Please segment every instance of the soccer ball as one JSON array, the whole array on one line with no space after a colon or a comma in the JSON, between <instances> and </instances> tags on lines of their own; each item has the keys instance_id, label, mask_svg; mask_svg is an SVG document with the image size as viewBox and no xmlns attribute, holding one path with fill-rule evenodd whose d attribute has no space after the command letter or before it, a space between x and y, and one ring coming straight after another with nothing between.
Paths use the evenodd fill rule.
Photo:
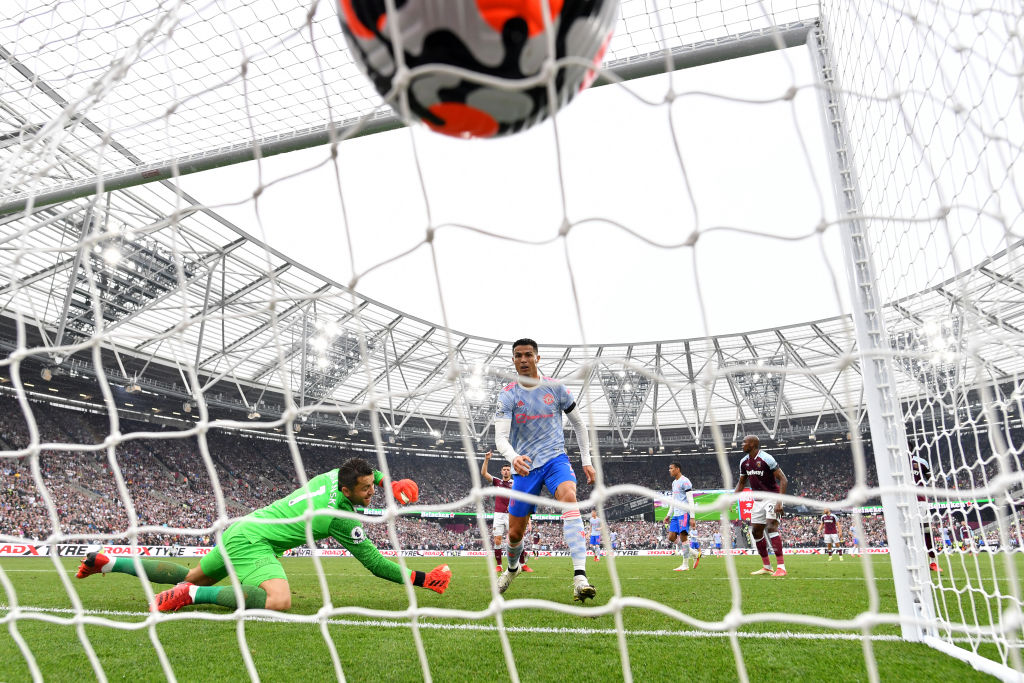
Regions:
<instances>
[{"instance_id":1,"label":"soccer ball","mask_svg":"<svg viewBox=\"0 0 1024 683\"><path fill-rule=\"evenodd\" d=\"M338 0L341 24L356 61L386 101L402 116L401 85L394 81L399 64L392 32L400 31L402 61L412 72L405 89L408 97L408 123L418 119L437 132L461 138L486 138L514 133L544 120L591 84L610 41L618 10L618 0L395 0L396 16L387 16L384 0ZM542 75L547 60L560 60L553 77L554 102L549 99L548 79L532 80ZM544 8L550 9L550 32L545 27ZM501 88L492 79L500 79Z\"/></svg>"}]
</instances>

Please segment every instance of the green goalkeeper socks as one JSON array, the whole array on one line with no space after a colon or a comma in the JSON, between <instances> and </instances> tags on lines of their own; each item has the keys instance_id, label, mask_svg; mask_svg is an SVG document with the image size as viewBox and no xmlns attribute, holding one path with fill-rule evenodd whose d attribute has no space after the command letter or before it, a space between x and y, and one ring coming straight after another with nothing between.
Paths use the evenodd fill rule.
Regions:
<instances>
[{"instance_id":1,"label":"green goalkeeper socks","mask_svg":"<svg viewBox=\"0 0 1024 683\"><path fill-rule=\"evenodd\" d=\"M215 604L230 608L237 609L237 602L235 593L232 586L198 586L193 599L193 604ZM241 589L244 596L246 609L265 608L267 593L261 588L242 584Z\"/></svg>"},{"instance_id":2,"label":"green goalkeeper socks","mask_svg":"<svg viewBox=\"0 0 1024 683\"><path fill-rule=\"evenodd\" d=\"M187 567L163 560L142 559L140 562L149 581L159 584L176 584L184 581L188 571ZM113 558L112 572L124 573L137 576L133 559L128 557Z\"/></svg>"}]
</instances>

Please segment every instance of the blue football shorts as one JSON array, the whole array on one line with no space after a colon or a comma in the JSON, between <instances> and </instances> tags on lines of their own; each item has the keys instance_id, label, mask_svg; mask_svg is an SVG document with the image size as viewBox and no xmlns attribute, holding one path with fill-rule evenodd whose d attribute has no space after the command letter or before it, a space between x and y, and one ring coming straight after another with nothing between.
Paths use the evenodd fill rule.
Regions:
<instances>
[{"instance_id":1,"label":"blue football shorts","mask_svg":"<svg viewBox=\"0 0 1024 683\"><path fill-rule=\"evenodd\" d=\"M670 520L669 531L675 533L685 533L689 534L690 518L690 513L684 513L678 516L675 516Z\"/></svg>"},{"instance_id":2,"label":"blue football shorts","mask_svg":"<svg viewBox=\"0 0 1024 683\"><path fill-rule=\"evenodd\" d=\"M560 484L566 481L577 481L576 477L569 462L567 455L563 453L538 468L534 468L525 476L516 475L513 479L512 490L534 495L538 494L543 486L553 495ZM511 500L509 507L509 515L517 517L524 517L532 514L537 506L518 500Z\"/></svg>"}]
</instances>

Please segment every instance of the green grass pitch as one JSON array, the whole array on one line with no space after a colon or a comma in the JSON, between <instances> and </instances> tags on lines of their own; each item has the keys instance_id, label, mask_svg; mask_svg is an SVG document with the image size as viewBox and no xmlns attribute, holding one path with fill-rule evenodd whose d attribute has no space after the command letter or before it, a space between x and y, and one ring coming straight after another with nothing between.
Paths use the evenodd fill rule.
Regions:
<instances>
[{"instance_id":1,"label":"green grass pitch","mask_svg":"<svg viewBox=\"0 0 1024 683\"><path fill-rule=\"evenodd\" d=\"M618 680L623 677L613 616L583 617L524 607L504 612L504 620L520 677L525 681ZM828 562L821 556L788 556L786 578L748 576L760 564L755 557L737 557L744 613L779 611L837 619L849 619L868 609L868 592L859 559ZM764 621L744 627L740 645L750 680L861 681L868 677L861 641L853 639L804 639L790 634L836 634L826 628ZM638 681L737 680L737 671L728 638L687 635L693 628L651 609L627 608L623 614L633 678ZM700 620L718 621L731 609L731 593L723 558L705 557L696 571L672 572L679 560L672 557L623 558L616 561L624 595L653 599ZM423 679L408 621L343 615L327 626L348 680L414 681ZM509 680L494 619L423 618L422 638L434 681ZM179 680L236 680L246 678L235 622L190 619L159 624L155 629ZM245 636L261 679L320 681L335 677L319 625L260 621L246 621ZM28 643L46 680L91 680L95 677L74 627L22 617L15 628ZM147 629L127 630L87 624L84 629L109 679L153 680L164 677ZM987 678L965 664L922 645L880 640L871 643L882 680L979 680ZM324 558L323 563L335 606L356 606L379 610L402 610L408 606L404 587L374 578L351 558ZM88 614L131 625L146 619L145 595L136 577L114 574L72 581ZM21 606L48 609L53 616L69 618L71 603L49 558L10 558L0 562ZM448 558L454 580L444 596L416 589L420 606L482 611L492 602L488 573L495 569L483 558ZM534 573L519 576L506 595L507 599L536 598L571 605L569 558L533 558ZM30 681L30 672L11 632L10 596L0 594L0 681ZM312 559L284 559L293 592L293 614L314 614L322 605ZM882 611L896 611L887 555L872 557ZM604 605L613 594L607 560L587 563L588 574L598 590L597 605ZM410 558L408 566L426 571L439 562L436 558ZM179 614L228 613L219 607L188 607ZM895 626L876 626L874 635L897 635ZM964 571L957 556L944 578ZM62 564L71 577L78 561L65 559ZM1019 571L1024 572L1024 559L1017 557ZM995 657L994 647L981 653Z\"/></svg>"}]
</instances>

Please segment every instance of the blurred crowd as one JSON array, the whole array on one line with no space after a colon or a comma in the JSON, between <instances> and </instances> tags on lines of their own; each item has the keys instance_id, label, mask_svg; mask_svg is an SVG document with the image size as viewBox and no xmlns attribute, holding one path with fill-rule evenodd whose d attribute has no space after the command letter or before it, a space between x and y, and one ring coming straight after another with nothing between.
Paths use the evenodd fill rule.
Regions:
<instances>
[{"instance_id":1,"label":"blurred crowd","mask_svg":"<svg viewBox=\"0 0 1024 683\"><path fill-rule=\"evenodd\" d=\"M37 459L29 456L32 433L19 405L10 398L0 397L0 524L0 535L35 540L58 538L71 542L128 541L127 529L139 526L138 542L157 545L209 545L215 524L273 502L298 487L297 462L308 477L333 468L352 455L343 446L303 446L299 453L286 441L210 430L202 440L148 423L119 422L119 438L112 440L109 418L32 401L31 416L41 448ZM414 478L419 485L421 504L447 505L462 500L461 511L476 511L471 474L481 461L405 454L387 458L392 478ZM790 481L789 494L830 502L844 500L855 483L853 459L846 444L808 454L787 453L778 457ZM457 517L435 521L402 517L396 521L398 540L403 548L433 550L483 548L478 524ZM604 462L601 472L605 485L633 484L661 493L670 490L669 457L659 456L627 462ZM668 548L664 524L634 519L610 523L620 549ZM820 545L818 508L789 505L782 525L785 544L792 547ZM683 470L696 489L730 488L737 474L722 472L713 454L682 458ZM565 550L561 526L557 520L534 523L540 550ZM862 546L880 546L886 543L881 515L864 515ZM985 465L951 467L949 483L986 481L992 459ZM365 524L369 537L380 546L392 546L385 524ZM703 544L713 544L718 522L696 522L696 534ZM496 490L484 488L479 495L483 509L491 512ZM745 533L740 523L731 524L732 542L743 546ZM868 461L864 476L866 485L875 486L875 467ZM850 518L843 517L844 544L852 543ZM591 491L580 476L579 499L586 500ZM502 462L492 459L491 473L498 476ZM617 496L605 501L609 507L630 496ZM541 506L538 513L557 513L561 510ZM373 504L384 506L384 495L378 492Z\"/></svg>"}]
</instances>

